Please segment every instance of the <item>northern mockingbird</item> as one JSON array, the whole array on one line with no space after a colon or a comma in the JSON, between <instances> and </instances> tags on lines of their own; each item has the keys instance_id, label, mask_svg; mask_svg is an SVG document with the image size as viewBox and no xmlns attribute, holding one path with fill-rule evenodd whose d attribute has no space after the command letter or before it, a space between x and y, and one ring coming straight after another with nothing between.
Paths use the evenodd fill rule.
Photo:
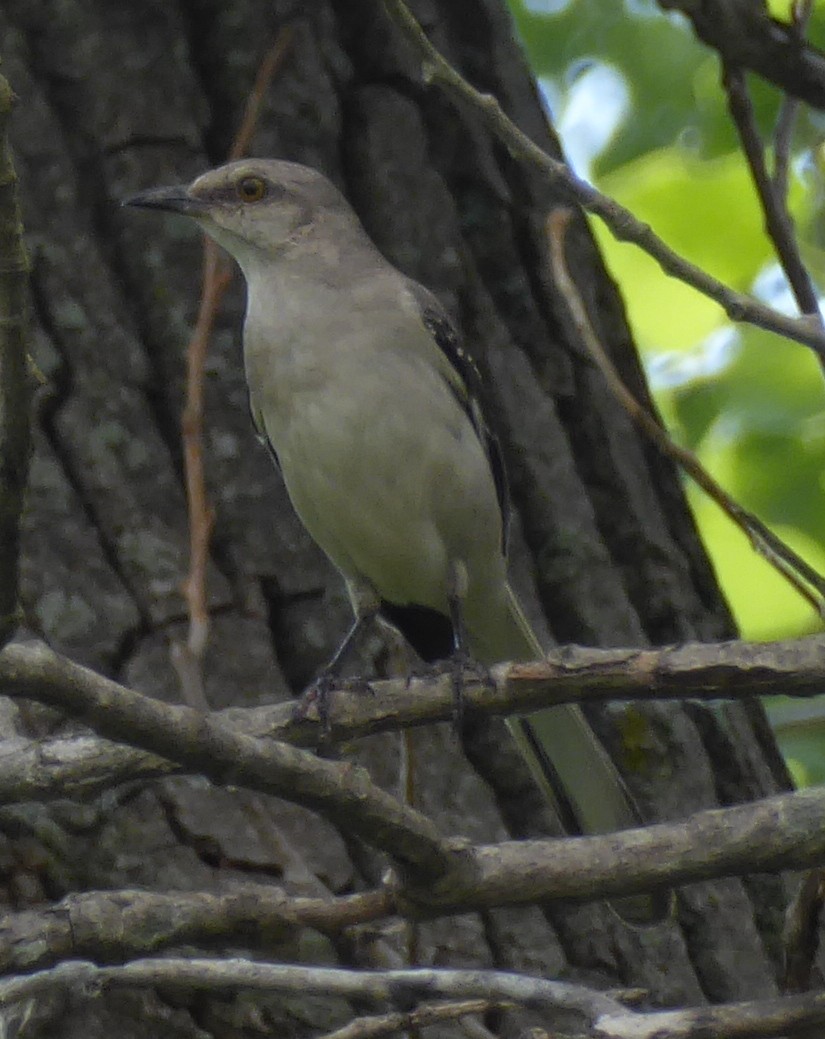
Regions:
<instances>
[{"instance_id":1,"label":"northern mockingbird","mask_svg":"<svg viewBox=\"0 0 825 1039\"><path fill-rule=\"evenodd\" d=\"M247 282L244 356L253 420L280 467L292 503L307 529L345 578L358 627L380 613L416 638L416 620L429 614L451 624L456 641L480 664L540 658L542 651L508 583L506 571L507 492L500 454L486 426L474 390L478 375L453 325L432 293L394 268L377 250L340 191L320 172L288 161L242 160L205 173L188 186L156 189L133 197L126 204L182 214L194 220L238 261ZM558 706L509 723L540 784L582 832L603 832L640 824L638 812L614 766L577 706Z\"/></svg>"}]
</instances>

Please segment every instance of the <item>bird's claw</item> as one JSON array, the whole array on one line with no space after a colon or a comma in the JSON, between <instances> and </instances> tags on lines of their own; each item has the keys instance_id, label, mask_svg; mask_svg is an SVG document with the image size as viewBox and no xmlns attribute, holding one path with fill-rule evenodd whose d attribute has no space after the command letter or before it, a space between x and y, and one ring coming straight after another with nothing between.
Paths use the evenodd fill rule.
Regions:
<instances>
[{"instance_id":1,"label":"bird's claw","mask_svg":"<svg viewBox=\"0 0 825 1039\"><path fill-rule=\"evenodd\" d=\"M422 663L409 671L406 678L407 688L414 679L431 680L449 674L453 696L452 724L456 734L461 735L464 721L464 691L468 674L485 687L494 687L494 681L488 668L473 658L469 653L460 648L444 660L431 664Z\"/></svg>"},{"instance_id":2,"label":"bird's claw","mask_svg":"<svg viewBox=\"0 0 825 1039\"><path fill-rule=\"evenodd\" d=\"M450 675L453 695L453 709L452 724L457 735L461 735L464 723L465 705L464 691L468 674L486 687L490 687L494 685L491 673L485 665L476 660L464 649L457 649L448 659L445 663Z\"/></svg>"},{"instance_id":3,"label":"bird's claw","mask_svg":"<svg viewBox=\"0 0 825 1039\"><path fill-rule=\"evenodd\" d=\"M308 687L296 703L293 714L294 718L299 721L307 720L314 711L318 716L321 742L328 742L332 736L331 709L333 693L336 689L351 692L374 695L374 690L370 682L362 677L354 677L342 680L333 669L325 668Z\"/></svg>"}]
</instances>

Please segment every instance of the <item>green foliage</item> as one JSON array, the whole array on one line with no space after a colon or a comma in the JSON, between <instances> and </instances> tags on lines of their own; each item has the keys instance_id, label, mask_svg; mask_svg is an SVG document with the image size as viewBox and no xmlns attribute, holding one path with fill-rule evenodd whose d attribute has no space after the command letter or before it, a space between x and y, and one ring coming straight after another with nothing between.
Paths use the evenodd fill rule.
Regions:
<instances>
[{"instance_id":1,"label":"green foliage","mask_svg":"<svg viewBox=\"0 0 825 1039\"><path fill-rule=\"evenodd\" d=\"M530 60L552 101L556 125L564 131L567 107L584 69L605 64L622 76L630 106L606 147L592 161L589 173L597 187L626 205L679 252L737 290L760 293L770 304L795 311L786 287L776 272L775 254L727 106L716 55L698 42L682 16L665 15L653 0L547 2L542 5L557 12L538 14L539 0L511 0L514 14ZM620 284L661 412L677 440L694 450L708 469L742 505L756 513L821 573L825 573L825 384L818 360L806 349L748 326L731 327L718 305L668 277L637 247L615 242L599 223L593 225L612 274ZM820 630L823 625L809 605L755 553L745 537L693 486L688 493L703 536L745 639L785 638ZM800 107L793 137L790 203L805 260L818 286L825 284L825 226L822 141L825 116ZM825 709L808 703L802 721L780 699L772 712L798 778L805 781L824 779ZM749 76L757 123L769 144L782 97L774 88ZM817 4L808 37L825 47L825 2ZM788 2L771 3L773 17L788 18ZM576 140L564 139L564 146L576 154Z\"/></svg>"}]
</instances>

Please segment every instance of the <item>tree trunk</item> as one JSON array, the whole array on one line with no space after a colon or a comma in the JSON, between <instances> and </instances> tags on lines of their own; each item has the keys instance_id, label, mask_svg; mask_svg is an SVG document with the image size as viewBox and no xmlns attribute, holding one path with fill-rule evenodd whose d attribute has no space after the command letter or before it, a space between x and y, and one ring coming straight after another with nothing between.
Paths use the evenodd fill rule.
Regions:
<instances>
[{"instance_id":1,"label":"tree trunk","mask_svg":"<svg viewBox=\"0 0 825 1039\"><path fill-rule=\"evenodd\" d=\"M637 433L579 344L549 272L544 221L558 194L491 140L479 117L429 86L377 0L234 0L37 2L2 0L3 70L19 97L13 135L32 265L37 362L49 380L39 400L22 564L27 623L65 653L150 694L178 700L169 642L185 637L187 525L179 431L185 351L199 300L200 236L182 223L119 210L117 201L144 187L181 182L224 160L262 57L288 24L288 50L265 99L251 152L316 165L340 184L387 258L435 291L457 317L489 383L493 416L509 468L516 518L512 555L515 582L531 616L555 642L635 646L730 636L733 626L686 507L678 475ZM253 879L305 894L353 891L379 879L384 864L310 813L274 799L173 778L120 790L92 803L7 807L0 812L7 904L17 908L96 888L228 889ZM332 652L350 618L341 581L301 528L248 416L240 352L243 290L236 276L207 361L206 468L216 519L208 581L212 621L205 682L211 706L251 704L294 696ZM692 885L680 890L675 920L635 932L599 905L498 910L420 926L419 962L523 968L610 986L643 986L662 1005L763 996L774 990L785 879L764 876ZM788 782L759 706L625 705L588 712L650 819L675 819L695 810L773 793ZM331 1029L352 1014L341 1001L178 998L114 993L39 1007L25 1034L64 1037L311 1035ZM443 831L485 840L553 830L501 725L475 726L463 752L446 726L417 737L418 798ZM418 0L413 10L443 53L546 149L559 152L501 0ZM568 237L569 264L598 331L634 393L648 398L620 299L599 258L585 219L577 215ZM334 946L311 932L296 947L272 949L273 958L374 965L399 963L405 944L395 928ZM347 751L389 786L397 781L398 739L377 737ZM52 714L3 708L6 735L57 724ZM459 1026L439 1025L427 1035L459 1035ZM504 1034L516 1018L487 1023Z\"/></svg>"}]
</instances>

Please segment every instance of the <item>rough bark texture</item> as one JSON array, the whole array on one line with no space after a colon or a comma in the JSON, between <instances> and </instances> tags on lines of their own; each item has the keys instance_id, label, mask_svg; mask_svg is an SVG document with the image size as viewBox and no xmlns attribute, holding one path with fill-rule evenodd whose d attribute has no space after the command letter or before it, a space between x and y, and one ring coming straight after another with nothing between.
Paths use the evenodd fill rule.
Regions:
<instances>
[{"instance_id":1,"label":"rough bark texture","mask_svg":"<svg viewBox=\"0 0 825 1039\"><path fill-rule=\"evenodd\" d=\"M636 433L575 341L549 277L542 227L553 193L493 144L476 117L428 87L375 0L144 0L1 1L2 68L20 97L12 130L32 262L38 363L50 382L40 401L24 535L23 597L28 623L73 657L156 696L178 697L167 646L186 629L180 583L186 571L186 521L178 430L185 345L197 305L202 247L190 226L119 210L118 200L143 187L184 181L224 158L258 65L283 23L293 24L290 53L267 98L252 151L318 166L340 183L387 257L436 291L459 318L488 378L517 508L514 577L531 615L559 642L638 646L728 636L732 625L687 513L677 475ZM2 895L11 907L43 904L72 891L128 887L223 891L255 878L306 895L357 890L380 877L382 862L308 813L277 800L170 777L83 804L7 807L0 811ZM238 278L218 328L207 371L207 471L217 518L209 585L213 621L205 684L214 706L253 704L293 696L331 652L349 620L341 582L301 528L248 418L239 344L243 291ZM775 990L779 918L788 893L782 877L692 884L681 891L676 920L645 931L631 932L604 907L559 905L468 915L421 925L421 962L523 968L610 985L642 985L659 1005L764 996ZM787 782L758 707L647 705L591 713L650 819L675 819L694 810L776 792ZM41 1036L304 1036L346 1021L352 1009L337 999L166 999L164 993L100 995L38 1007L24 1034ZM475 730L464 755L445 726L417 738L420 805L442 830L486 841L552 830L499 723ZM419 0L414 10L441 49L546 148L557 148L500 0ZM570 263L599 330L632 390L646 396L623 308L582 219L571 230ZM312 932L278 957L366 965L397 965L404 950L399 929L379 929L335 948ZM398 740L376 736L349 751L390 786L397 775ZM5 733L56 726L53 714L3 707ZM525 1019L513 1017L487 1022L507 1035ZM427 1036L459 1035L457 1024L428 1028Z\"/></svg>"},{"instance_id":2,"label":"rough bark texture","mask_svg":"<svg viewBox=\"0 0 825 1039\"><path fill-rule=\"evenodd\" d=\"M23 243L16 179L7 132L14 95L7 81L0 76L0 256L2 260L0 267L0 647L10 638L17 626L18 586L20 543L20 522L26 484L30 442L30 391L27 368L28 328L28 265Z\"/></svg>"}]
</instances>

